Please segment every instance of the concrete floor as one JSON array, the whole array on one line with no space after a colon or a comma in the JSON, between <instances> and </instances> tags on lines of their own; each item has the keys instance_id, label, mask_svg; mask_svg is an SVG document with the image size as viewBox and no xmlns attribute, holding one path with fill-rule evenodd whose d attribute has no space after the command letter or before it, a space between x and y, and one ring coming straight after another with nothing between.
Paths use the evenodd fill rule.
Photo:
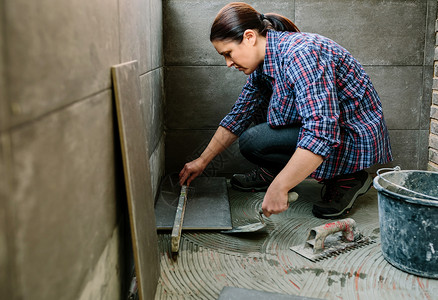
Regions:
<instances>
[{"instance_id":1,"label":"concrete floor","mask_svg":"<svg viewBox=\"0 0 438 300\"><path fill-rule=\"evenodd\" d=\"M290 247L304 243L307 237L309 229L330 221L316 218L311 213L312 204L319 198L321 185L312 180L306 180L295 189L301 196L287 211L267 219L267 228L264 232L236 236L232 236L214 232L183 232L179 256L174 261L170 253L170 233L159 233L159 247L161 258L161 274L155 299L217 299L223 287L228 286L268 292L324 299L438 299L438 280L429 279L415 276L396 269L383 258L380 246L380 240L376 189L372 188L367 194L359 197L349 216L355 220L361 233L374 239L375 243L339 255L316 263L310 261L290 250ZM241 193L228 188L234 226L257 222L256 208L262 203L264 193Z\"/></svg>"}]
</instances>

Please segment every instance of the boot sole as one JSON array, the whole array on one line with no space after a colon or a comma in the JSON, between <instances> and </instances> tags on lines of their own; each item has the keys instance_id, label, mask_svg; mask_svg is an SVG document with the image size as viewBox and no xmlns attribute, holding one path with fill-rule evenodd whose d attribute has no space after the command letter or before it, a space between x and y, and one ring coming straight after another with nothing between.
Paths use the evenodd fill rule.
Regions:
<instances>
[{"instance_id":1,"label":"boot sole","mask_svg":"<svg viewBox=\"0 0 438 300\"><path fill-rule=\"evenodd\" d=\"M347 207L346 207L341 211L337 213L331 214L325 214L312 210L312 212L315 216L319 218L330 219L334 219L342 217L348 214L353 206L356 200L359 196L363 195L368 192L368 191L371 187L373 180L371 176L372 175L368 175L367 179L361 189L360 188L352 198Z\"/></svg>"}]
</instances>

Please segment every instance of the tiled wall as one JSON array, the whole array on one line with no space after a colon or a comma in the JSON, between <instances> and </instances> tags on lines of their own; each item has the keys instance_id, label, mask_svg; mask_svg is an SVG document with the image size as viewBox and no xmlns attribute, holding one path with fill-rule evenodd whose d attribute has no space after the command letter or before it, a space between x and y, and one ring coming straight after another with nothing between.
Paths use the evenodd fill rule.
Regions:
<instances>
[{"instance_id":1,"label":"tiled wall","mask_svg":"<svg viewBox=\"0 0 438 300\"><path fill-rule=\"evenodd\" d=\"M122 278L126 253L122 253L126 236L121 224L126 206L120 150L112 89L111 66L132 60L139 60L143 114L149 134L148 147L155 192L160 177L164 170L162 22L162 0L143 0L125 1L109 0L47 1L5 0L0 5L0 74L0 198L0 299L120 299Z\"/></svg>"},{"instance_id":2,"label":"tiled wall","mask_svg":"<svg viewBox=\"0 0 438 300\"><path fill-rule=\"evenodd\" d=\"M399 165L404 169L425 169L427 165L430 104L433 66L434 24L436 17L437 1L414 0L398 1L377 0L355 1L334 0L329 2L322 0L280 0L276 1L253 1L247 2L262 13L273 12L280 13L294 21L301 31L318 33L333 39L349 50L364 65L381 97L386 120L389 128L395 161L392 165ZM166 145L166 167L168 172L179 171L186 161L195 158L207 144L222 117L227 113L238 96L246 78L242 73L226 67L223 58L218 55L209 41L209 28L216 14L229 1L185 0L164 0L164 26L165 84L167 108L166 119L167 130ZM236 143L216 159L207 171L211 174L226 174L246 170L251 167L239 154Z\"/></svg>"},{"instance_id":3,"label":"tiled wall","mask_svg":"<svg viewBox=\"0 0 438 300\"><path fill-rule=\"evenodd\" d=\"M436 37L434 63L433 87L432 98L432 102L430 114L431 121L430 123L429 146L429 156L428 169L432 171L438 172L438 21L437 19L435 25Z\"/></svg>"}]
</instances>

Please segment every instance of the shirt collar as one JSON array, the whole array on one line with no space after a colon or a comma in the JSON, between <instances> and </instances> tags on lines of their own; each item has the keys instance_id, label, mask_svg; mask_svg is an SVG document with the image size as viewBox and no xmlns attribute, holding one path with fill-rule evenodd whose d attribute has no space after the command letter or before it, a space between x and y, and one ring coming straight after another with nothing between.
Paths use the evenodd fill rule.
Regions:
<instances>
[{"instance_id":1,"label":"shirt collar","mask_svg":"<svg viewBox=\"0 0 438 300\"><path fill-rule=\"evenodd\" d=\"M276 68L275 59L276 51L276 47L278 39L278 32L272 30L268 30L266 37L266 43L265 56L264 61L261 67L261 73L266 76L268 76L272 78L274 78Z\"/></svg>"}]
</instances>

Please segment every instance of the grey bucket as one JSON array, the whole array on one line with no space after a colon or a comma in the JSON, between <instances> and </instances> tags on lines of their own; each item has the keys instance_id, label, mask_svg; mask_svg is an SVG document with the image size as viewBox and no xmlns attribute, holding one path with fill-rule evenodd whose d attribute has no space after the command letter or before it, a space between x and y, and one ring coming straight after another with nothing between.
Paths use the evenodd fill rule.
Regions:
<instances>
[{"instance_id":1,"label":"grey bucket","mask_svg":"<svg viewBox=\"0 0 438 300\"><path fill-rule=\"evenodd\" d=\"M373 183L378 192L378 199L381 245L383 256L392 265L406 272L420 276L432 278L438 278L438 172L402 170L398 167L381 175L381 172L389 169L379 169Z\"/></svg>"}]
</instances>

